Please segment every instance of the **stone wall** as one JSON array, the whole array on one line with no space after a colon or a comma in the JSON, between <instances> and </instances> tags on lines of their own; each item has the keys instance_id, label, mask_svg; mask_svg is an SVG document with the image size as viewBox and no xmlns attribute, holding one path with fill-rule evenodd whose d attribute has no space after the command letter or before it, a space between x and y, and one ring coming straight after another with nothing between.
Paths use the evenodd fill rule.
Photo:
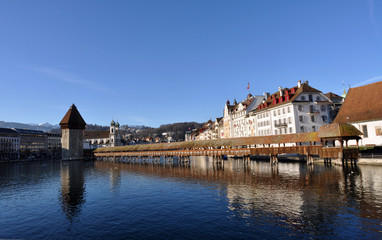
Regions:
<instances>
[{"instance_id":1,"label":"stone wall","mask_svg":"<svg viewBox=\"0 0 382 240\"><path fill-rule=\"evenodd\" d=\"M62 136L61 140L62 148L62 160L68 160L83 159L83 130L77 129L62 129Z\"/></svg>"}]
</instances>

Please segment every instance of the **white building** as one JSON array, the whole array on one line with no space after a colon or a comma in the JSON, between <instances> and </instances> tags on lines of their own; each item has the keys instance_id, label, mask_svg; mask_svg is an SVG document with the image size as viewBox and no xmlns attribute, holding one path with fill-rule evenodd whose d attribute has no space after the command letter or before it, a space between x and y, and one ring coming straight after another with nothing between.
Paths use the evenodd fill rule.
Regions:
<instances>
[{"instance_id":1,"label":"white building","mask_svg":"<svg viewBox=\"0 0 382 240\"><path fill-rule=\"evenodd\" d=\"M94 149L100 147L112 147L121 145L121 137L119 129L120 125L118 122L116 124L113 119L110 125L110 127L108 131L85 131L84 134L84 149Z\"/></svg>"},{"instance_id":2,"label":"white building","mask_svg":"<svg viewBox=\"0 0 382 240\"><path fill-rule=\"evenodd\" d=\"M256 131L255 136L262 136L286 134L306 132L317 132L322 125L329 123L329 108L331 105L331 100L320 91L308 85L308 82L302 83L298 80L298 85L291 88L283 88L279 87L280 90L270 95L259 105L249 115L255 118L253 124L256 124Z\"/></svg>"},{"instance_id":3,"label":"white building","mask_svg":"<svg viewBox=\"0 0 382 240\"><path fill-rule=\"evenodd\" d=\"M382 94L381 96L382 88L382 81L363 86L349 89L344 102L334 122L341 123L350 123L360 130L364 134L362 139L358 142L362 146L376 145L381 146L382 144ZM356 145L355 141L349 141L349 145Z\"/></svg>"},{"instance_id":4,"label":"white building","mask_svg":"<svg viewBox=\"0 0 382 240\"><path fill-rule=\"evenodd\" d=\"M222 138L226 138L233 137L235 138L240 137L245 137L254 136L255 129L254 128L255 125L253 124L254 118L249 116L249 114L252 110L256 109L259 104L264 100L264 96L253 96L250 94L248 94L247 98L239 103L235 100L232 106L228 100L225 106L223 121L223 130L224 132Z\"/></svg>"}]
</instances>

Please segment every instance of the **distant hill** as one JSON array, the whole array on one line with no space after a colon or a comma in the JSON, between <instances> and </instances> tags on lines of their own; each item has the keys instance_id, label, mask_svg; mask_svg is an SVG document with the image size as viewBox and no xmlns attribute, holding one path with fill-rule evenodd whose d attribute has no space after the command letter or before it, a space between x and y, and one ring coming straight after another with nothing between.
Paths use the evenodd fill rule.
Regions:
<instances>
[{"instance_id":1,"label":"distant hill","mask_svg":"<svg viewBox=\"0 0 382 240\"><path fill-rule=\"evenodd\" d=\"M134 138L143 138L151 136L151 137L158 136L162 136L163 133L166 133L171 132L174 140L176 141L179 140L184 140L185 134L185 132L191 130L200 128L203 124L202 123L192 122L184 122L180 123L177 123L161 125L159 128L152 128L144 129L141 131L133 135Z\"/></svg>"},{"instance_id":2,"label":"distant hill","mask_svg":"<svg viewBox=\"0 0 382 240\"><path fill-rule=\"evenodd\" d=\"M10 122L0 121L0 127L3 128L17 128L24 129L37 130L46 132L50 132L52 129L59 128L59 125L52 125L48 123L36 124L28 124L24 123Z\"/></svg>"}]
</instances>

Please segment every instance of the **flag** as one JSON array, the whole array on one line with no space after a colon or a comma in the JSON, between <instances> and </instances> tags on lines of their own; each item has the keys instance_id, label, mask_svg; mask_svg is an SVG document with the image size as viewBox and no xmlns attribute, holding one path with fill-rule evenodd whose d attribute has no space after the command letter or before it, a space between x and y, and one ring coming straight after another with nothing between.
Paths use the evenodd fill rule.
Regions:
<instances>
[{"instance_id":1,"label":"flag","mask_svg":"<svg viewBox=\"0 0 382 240\"><path fill-rule=\"evenodd\" d=\"M248 81L247 89L249 90L250 86Z\"/></svg>"}]
</instances>

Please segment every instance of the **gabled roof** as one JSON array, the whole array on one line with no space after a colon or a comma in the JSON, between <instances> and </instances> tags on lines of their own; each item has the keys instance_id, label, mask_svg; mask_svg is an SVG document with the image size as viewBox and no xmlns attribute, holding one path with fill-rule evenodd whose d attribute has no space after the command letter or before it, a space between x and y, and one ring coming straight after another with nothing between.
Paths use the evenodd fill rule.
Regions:
<instances>
[{"instance_id":1,"label":"gabled roof","mask_svg":"<svg viewBox=\"0 0 382 240\"><path fill-rule=\"evenodd\" d=\"M109 131L84 131L84 137L82 138L87 139L94 139L109 138L110 136Z\"/></svg>"},{"instance_id":2,"label":"gabled roof","mask_svg":"<svg viewBox=\"0 0 382 240\"><path fill-rule=\"evenodd\" d=\"M86 123L82 117L74 104L73 104L63 118L60 123L61 127L61 129L85 129L85 127Z\"/></svg>"},{"instance_id":3,"label":"gabled roof","mask_svg":"<svg viewBox=\"0 0 382 240\"><path fill-rule=\"evenodd\" d=\"M328 93L326 93L325 96L329 98L333 103L341 103L343 101L343 97L340 96L334 93L330 92Z\"/></svg>"},{"instance_id":4,"label":"gabled roof","mask_svg":"<svg viewBox=\"0 0 382 240\"><path fill-rule=\"evenodd\" d=\"M263 109L267 109L278 106L288 103L296 101L297 98L300 94L305 93L322 93L322 92L310 86L309 86L307 82L301 84L300 88L297 86L291 88L287 88L281 89L281 90L283 94L283 100L280 104L279 101L280 97L280 91L278 91L270 95L268 99L265 100L265 103L263 103L258 106L256 111L262 111ZM288 93L289 99L288 101L286 98L286 93ZM276 99L277 103L273 104L273 99Z\"/></svg>"},{"instance_id":5,"label":"gabled roof","mask_svg":"<svg viewBox=\"0 0 382 240\"><path fill-rule=\"evenodd\" d=\"M360 122L378 120L382 120L382 81L378 82L359 87L354 88L350 88L348 92L344 102L337 116L333 122L344 123Z\"/></svg>"}]
</instances>

